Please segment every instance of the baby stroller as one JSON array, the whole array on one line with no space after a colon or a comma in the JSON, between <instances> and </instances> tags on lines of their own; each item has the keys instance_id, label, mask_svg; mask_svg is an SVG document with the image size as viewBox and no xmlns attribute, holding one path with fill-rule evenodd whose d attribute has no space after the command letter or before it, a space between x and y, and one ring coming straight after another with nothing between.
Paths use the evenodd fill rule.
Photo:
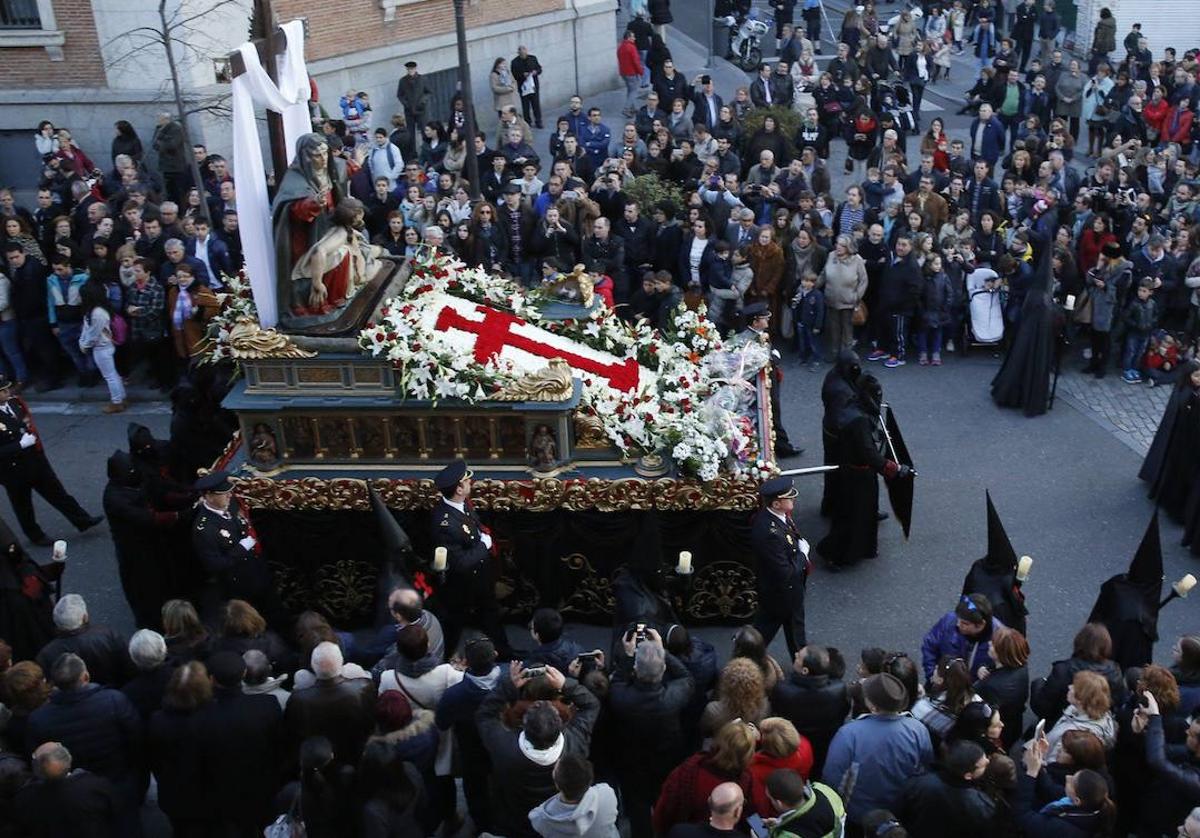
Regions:
<instances>
[{"instance_id":1,"label":"baby stroller","mask_svg":"<svg viewBox=\"0 0 1200 838\"><path fill-rule=\"evenodd\" d=\"M911 93L906 85L897 79L890 82L879 81L876 86L876 92L878 99L877 113L890 113L893 117L897 126L909 134L916 134L916 118L913 110Z\"/></svg>"},{"instance_id":2,"label":"baby stroller","mask_svg":"<svg viewBox=\"0 0 1200 838\"><path fill-rule=\"evenodd\" d=\"M963 347L964 355L973 347L999 347L1004 338L1004 302L1000 288L987 289L984 284L988 279L995 280L999 276L989 269L977 269L967 276L966 285L968 302Z\"/></svg>"}]
</instances>

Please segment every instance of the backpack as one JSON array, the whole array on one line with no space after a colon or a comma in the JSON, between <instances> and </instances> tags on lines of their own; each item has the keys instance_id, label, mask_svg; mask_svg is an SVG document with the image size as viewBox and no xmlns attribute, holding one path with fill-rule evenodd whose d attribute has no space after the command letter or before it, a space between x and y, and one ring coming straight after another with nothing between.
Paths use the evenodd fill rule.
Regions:
<instances>
[{"instance_id":1,"label":"backpack","mask_svg":"<svg viewBox=\"0 0 1200 838\"><path fill-rule=\"evenodd\" d=\"M112 341L115 346L121 346L125 344L128 339L129 333L128 323L121 314L113 314L110 321L110 333Z\"/></svg>"}]
</instances>

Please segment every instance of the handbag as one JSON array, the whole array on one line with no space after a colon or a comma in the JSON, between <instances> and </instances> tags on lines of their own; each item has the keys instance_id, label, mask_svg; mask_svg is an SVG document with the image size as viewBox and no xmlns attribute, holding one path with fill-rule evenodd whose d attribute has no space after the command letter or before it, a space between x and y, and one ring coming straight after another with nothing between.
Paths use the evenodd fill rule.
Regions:
<instances>
[{"instance_id":1,"label":"handbag","mask_svg":"<svg viewBox=\"0 0 1200 838\"><path fill-rule=\"evenodd\" d=\"M295 797L288 811L280 816L263 830L264 838L306 838L307 832L306 827L300 812L300 803L301 791L297 789Z\"/></svg>"},{"instance_id":2,"label":"handbag","mask_svg":"<svg viewBox=\"0 0 1200 838\"><path fill-rule=\"evenodd\" d=\"M788 306L782 306L780 314L779 334L782 338L790 340L795 336L795 323L792 309Z\"/></svg>"},{"instance_id":3,"label":"handbag","mask_svg":"<svg viewBox=\"0 0 1200 838\"><path fill-rule=\"evenodd\" d=\"M843 106L839 101L833 100L825 103L821 106L824 112L830 114L835 114L839 113L843 110Z\"/></svg>"},{"instance_id":4,"label":"handbag","mask_svg":"<svg viewBox=\"0 0 1200 838\"><path fill-rule=\"evenodd\" d=\"M1084 325L1091 325L1093 318L1093 311L1094 303L1090 288L1085 287L1076 301L1074 313L1074 320L1077 324Z\"/></svg>"},{"instance_id":5,"label":"handbag","mask_svg":"<svg viewBox=\"0 0 1200 838\"><path fill-rule=\"evenodd\" d=\"M868 308L865 301L860 300L853 309L851 320L852 327L860 327L866 325L869 314Z\"/></svg>"}]
</instances>

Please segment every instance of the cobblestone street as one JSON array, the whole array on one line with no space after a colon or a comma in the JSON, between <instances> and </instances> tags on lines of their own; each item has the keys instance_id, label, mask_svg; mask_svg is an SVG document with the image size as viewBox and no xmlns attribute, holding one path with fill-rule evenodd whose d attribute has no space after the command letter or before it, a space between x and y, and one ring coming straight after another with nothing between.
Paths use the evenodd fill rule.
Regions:
<instances>
[{"instance_id":1,"label":"cobblestone street","mask_svg":"<svg viewBox=\"0 0 1200 838\"><path fill-rule=\"evenodd\" d=\"M1057 397L1076 408L1108 430L1119 440L1141 456L1148 450L1172 389L1171 385L1151 387L1147 384L1131 385L1124 382L1118 372L1111 372L1101 381L1072 368L1063 370L1058 383Z\"/></svg>"}]
</instances>

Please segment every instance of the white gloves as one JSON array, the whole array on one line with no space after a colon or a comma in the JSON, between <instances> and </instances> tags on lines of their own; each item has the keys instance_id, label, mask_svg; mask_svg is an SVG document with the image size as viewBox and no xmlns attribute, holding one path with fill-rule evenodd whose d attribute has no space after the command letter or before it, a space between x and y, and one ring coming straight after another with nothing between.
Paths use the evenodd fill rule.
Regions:
<instances>
[{"instance_id":1,"label":"white gloves","mask_svg":"<svg viewBox=\"0 0 1200 838\"><path fill-rule=\"evenodd\" d=\"M27 432L22 435L20 442L21 449L25 449L34 446L37 442L37 437L33 434Z\"/></svg>"},{"instance_id":2,"label":"white gloves","mask_svg":"<svg viewBox=\"0 0 1200 838\"><path fill-rule=\"evenodd\" d=\"M252 550L256 543L256 540L251 536L247 536L239 541L240 546L244 549L248 551Z\"/></svg>"},{"instance_id":3,"label":"white gloves","mask_svg":"<svg viewBox=\"0 0 1200 838\"><path fill-rule=\"evenodd\" d=\"M481 532L480 535L481 540L486 548L491 551L493 541L489 533Z\"/></svg>"}]
</instances>

